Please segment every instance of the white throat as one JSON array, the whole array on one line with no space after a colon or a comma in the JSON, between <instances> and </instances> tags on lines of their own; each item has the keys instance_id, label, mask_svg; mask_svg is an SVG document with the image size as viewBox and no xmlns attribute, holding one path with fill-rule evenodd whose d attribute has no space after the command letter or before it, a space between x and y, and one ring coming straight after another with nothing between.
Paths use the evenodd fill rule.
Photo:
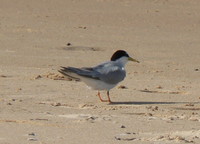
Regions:
<instances>
[{"instance_id":1,"label":"white throat","mask_svg":"<svg viewBox=\"0 0 200 144\"><path fill-rule=\"evenodd\" d=\"M120 64L122 67L126 67L125 66L128 61L128 57L127 57L124 56L120 58L116 60L116 63Z\"/></svg>"}]
</instances>

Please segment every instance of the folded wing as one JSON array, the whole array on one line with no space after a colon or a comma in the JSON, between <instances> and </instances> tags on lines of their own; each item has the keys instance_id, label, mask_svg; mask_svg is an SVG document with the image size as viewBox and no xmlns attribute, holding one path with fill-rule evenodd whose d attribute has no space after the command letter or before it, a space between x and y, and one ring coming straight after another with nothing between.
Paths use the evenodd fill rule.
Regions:
<instances>
[{"instance_id":1,"label":"folded wing","mask_svg":"<svg viewBox=\"0 0 200 144\"><path fill-rule=\"evenodd\" d=\"M125 78L126 74L125 69L111 62L107 62L102 64L101 64L95 67L86 67L82 68L68 67L61 67L63 68L58 71L64 75L76 80L80 80L83 78L88 78L98 80L100 80L107 83L112 84L116 84L120 82Z\"/></svg>"},{"instance_id":2,"label":"folded wing","mask_svg":"<svg viewBox=\"0 0 200 144\"><path fill-rule=\"evenodd\" d=\"M63 68L58 71L64 75L76 80L81 80L82 77L86 77L88 78L95 79L99 80L98 74L99 76L98 72L94 72L91 68L91 70L82 68L68 67L61 67Z\"/></svg>"}]
</instances>

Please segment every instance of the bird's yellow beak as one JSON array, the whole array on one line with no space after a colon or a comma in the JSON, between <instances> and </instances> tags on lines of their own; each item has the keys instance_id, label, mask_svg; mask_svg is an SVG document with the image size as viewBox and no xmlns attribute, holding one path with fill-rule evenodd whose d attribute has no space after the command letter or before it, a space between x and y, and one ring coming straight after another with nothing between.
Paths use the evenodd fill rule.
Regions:
<instances>
[{"instance_id":1,"label":"bird's yellow beak","mask_svg":"<svg viewBox=\"0 0 200 144\"><path fill-rule=\"evenodd\" d=\"M130 57L127 59L134 62L141 63L139 61Z\"/></svg>"}]
</instances>

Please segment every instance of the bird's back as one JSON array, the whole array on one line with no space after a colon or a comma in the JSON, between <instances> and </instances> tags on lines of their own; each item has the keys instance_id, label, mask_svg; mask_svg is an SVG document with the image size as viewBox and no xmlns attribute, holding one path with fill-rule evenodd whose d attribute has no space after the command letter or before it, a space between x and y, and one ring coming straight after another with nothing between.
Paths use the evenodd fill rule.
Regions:
<instances>
[{"instance_id":1,"label":"bird's back","mask_svg":"<svg viewBox=\"0 0 200 144\"><path fill-rule=\"evenodd\" d=\"M99 79L107 83L112 84L116 84L120 82L125 78L126 74L125 69L124 71L124 67L121 66L116 64L115 62L110 61L105 63L104 63L97 66L93 68L94 71L99 73Z\"/></svg>"}]
</instances>

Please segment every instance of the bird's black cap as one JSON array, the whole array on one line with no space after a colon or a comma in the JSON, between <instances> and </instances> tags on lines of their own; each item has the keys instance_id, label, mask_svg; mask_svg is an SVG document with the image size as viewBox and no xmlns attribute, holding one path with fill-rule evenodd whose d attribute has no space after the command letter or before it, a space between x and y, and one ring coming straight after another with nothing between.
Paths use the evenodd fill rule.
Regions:
<instances>
[{"instance_id":1,"label":"bird's black cap","mask_svg":"<svg viewBox=\"0 0 200 144\"><path fill-rule=\"evenodd\" d=\"M114 61L124 56L126 57L130 57L129 56L126 51L122 50L118 50L112 55L111 60L112 61Z\"/></svg>"}]
</instances>

